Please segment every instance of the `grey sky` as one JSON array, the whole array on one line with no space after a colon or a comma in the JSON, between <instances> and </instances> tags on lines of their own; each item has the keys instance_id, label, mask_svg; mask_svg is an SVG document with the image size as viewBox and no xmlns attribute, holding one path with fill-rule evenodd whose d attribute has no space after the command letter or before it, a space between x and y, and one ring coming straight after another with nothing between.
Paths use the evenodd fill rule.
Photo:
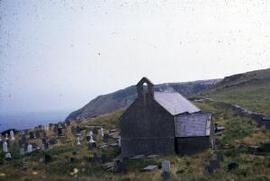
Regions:
<instances>
[{"instance_id":1,"label":"grey sky","mask_svg":"<svg viewBox=\"0 0 270 181\"><path fill-rule=\"evenodd\" d=\"M0 89L0 112L17 111L72 110L82 106L97 95L108 93L135 83L143 76L149 77L154 83L169 82L178 82L202 79L218 78L229 75L246 71L270 67L270 1L250 1L244 0L230 1L196 0L156 1L137 1L133 0L125 1L118 0L112 1L76 0L1 0L0 5L0 78L1 82Z\"/></svg>"}]
</instances>

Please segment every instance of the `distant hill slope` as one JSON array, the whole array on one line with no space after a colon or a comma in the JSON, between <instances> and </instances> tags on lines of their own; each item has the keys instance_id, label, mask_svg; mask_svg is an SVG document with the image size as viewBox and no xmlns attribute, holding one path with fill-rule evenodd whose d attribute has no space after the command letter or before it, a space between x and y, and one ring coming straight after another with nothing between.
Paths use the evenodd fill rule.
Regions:
<instances>
[{"instance_id":1,"label":"distant hill slope","mask_svg":"<svg viewBox=\"0 0 270 181\"><path fill-rule=\"evenodd\" d=\"M237 104L248 109L248 110L262 113L266 114L270 114L270 69L262 69L264 70L259 70L226 77L218 83L211 89L206 92L205 95L212 98L216 100L230 103Z\"/></svg>"},{"instance_id":2,"label":"distant hill slope","mask_svg":"<svg viewBox=\"0 0 270 181\"><path fill-rule=\"evenodd\" d=\"M130 86L130 87L105 95L99 96L91 101L80 109L71 113L65 120L76 120L82 118L89 118L98 116L103 114L112 112L116 110L128 107L135 99L137 95L136 90L136 86ZM221 79L215 79L211 80L207 80L190 82L180 83L167 83L154 86L156 91L170 91L174 90L180 93L185 96L192 96L200 93L206 90L216 84Z\"/></svg>"}]
</instances>

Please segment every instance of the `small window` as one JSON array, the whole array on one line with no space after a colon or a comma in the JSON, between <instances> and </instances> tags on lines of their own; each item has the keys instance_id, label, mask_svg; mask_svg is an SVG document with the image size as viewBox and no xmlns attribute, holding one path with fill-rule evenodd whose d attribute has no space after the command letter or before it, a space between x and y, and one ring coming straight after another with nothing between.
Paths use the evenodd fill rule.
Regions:
<instances>
[{"instance_id":1,"label":"small window","mask_svg":"<svg viewBox=\"0 0 270 181\"><path fill-rule=\"evenodd\" d=\"M147 85L146 81L144 84L143 82L143 93L149 93L148 83Z\"/></svg>"}]
</instances>

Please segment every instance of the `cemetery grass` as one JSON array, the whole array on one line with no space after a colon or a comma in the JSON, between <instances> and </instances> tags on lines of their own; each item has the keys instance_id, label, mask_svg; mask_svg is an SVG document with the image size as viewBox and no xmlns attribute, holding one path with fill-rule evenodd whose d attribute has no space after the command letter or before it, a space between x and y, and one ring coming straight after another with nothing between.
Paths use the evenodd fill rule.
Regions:
<instances>
[{"instance_id":1,"label":"cemetery grass","mask_svg":"<svg viewBox=\"0 0 270 181\"><path fill-rule=\"evenodd\" d=\"M4 160L4 155L0 152L0 180L141 180L161 180L161 170L150 172L143 172L142 169L149 165L161 165L162 160L169 160L171 164L171 170L170 180L270 180L270 158L269 150L264 151L258 155L250 153L245 146L263 145L270 142L270 134L268 130L258 127L252 119L239 116L237 113L232 110L225 108L220 104L216 102L207 102L205 103L196 103L202 110L213 113L213 122L225 127L224 133L220 136L216 136L217 150L221 151L224 155L224 160L220 162L220 168L216 169L212 174L208 173L205 168L209 163L209 161L215 159L215 151L211 149L192 155L182 155L160 156L156 158L147 158L136 160L130 159L124 162L127 166L127 173L115 173L104 170L102 164L98 163L92 163L93 153L104 154L111 160L119 155L120 151L116 148L110 148L102 150L97 148L93 150L89 151L87 147L86 140L82 140L82 145L78 147L75 143L75 138L70 130L65 132L65 137L59 138L50 133L50 137L56 139L56 144L51 146L51 149L45 152L40 150L22 157L15 153L16 144L12 144L13 160L9 161ZM90 119L84 119L79 121L82 129L82 133L85 134L88 127L92 125L104 125L105 130L112 129L117 129L119 132L119 118L125 110L120 110L113 113ZM237 169L229 171L227 166L231 162L236 162L239 166ZM51 155L52 161L46 164L42 160L45 153ZM97 139L98 144L102 143L99 135ZM37 140L30 140L39 144ZM70 158L75 158L71 163ZM116 140L110 140L113 144ZM75 125L75 121L70 124ZM75 174L74 169L78 170Z\"/></svg>"}]
</instances>

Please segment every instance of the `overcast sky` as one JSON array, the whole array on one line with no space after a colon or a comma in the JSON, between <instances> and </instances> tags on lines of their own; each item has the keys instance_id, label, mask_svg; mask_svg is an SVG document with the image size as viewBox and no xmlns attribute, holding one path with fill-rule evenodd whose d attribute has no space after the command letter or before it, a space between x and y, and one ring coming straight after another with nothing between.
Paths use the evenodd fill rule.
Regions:
<instances>
[{"instance_id":1,"label":"overcast sky","mask_svg":"<svg viewBox=\"0 0 270 181\"><path fill-rule=\"evenodd\" d=\"M224 0L185 0L177 1L119 0L111 1L75 0L0 0L0 7L0 105L0 113L12 111L32 111L71 110L79 108L98 95L108 93L134 84L143 76L149 77L154 83L191 81L193 80L218 78L242 72L270 67L270 1Z\"/></svg>"}]
</instances>

